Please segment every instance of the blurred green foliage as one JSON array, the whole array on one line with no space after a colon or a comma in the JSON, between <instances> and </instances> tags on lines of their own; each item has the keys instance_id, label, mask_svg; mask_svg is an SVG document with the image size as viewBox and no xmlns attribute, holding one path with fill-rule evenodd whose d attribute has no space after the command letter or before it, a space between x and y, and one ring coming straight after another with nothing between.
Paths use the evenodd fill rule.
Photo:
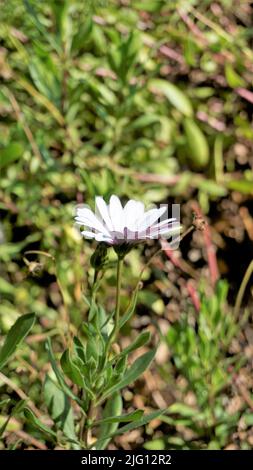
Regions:
<instances>
[{"instance_id":1,"label":"blurred green foliage","mask_svg":"<svg viewBox=\"0 0 253 470\"><path fill-rule=\"evenodd\" d=\"M193 407L178 403L173 404L169 409L169 413L173 415L177 414L179 419L168 420L174 424L180 423L191 428L192 433L190 446L196 447L195 439L203 442L208 437L208 449L221 449L227 444L231 431L235 430L239 417L239 412L230 413L227 398L229 388L232 387L235 376L245 360L242 354L226 356L233 340L237 335L239 330L243 325L237 322L227 305L228 284L221 280L217 285L216 294L209 298L202 293L200 312L195 318L188 315L183 315L179 322L170 328L167 335L167 340L172 352L172 359L176 367L188 381L184 393L191 391L196 401Z\"/></svg>"}]
</instances>

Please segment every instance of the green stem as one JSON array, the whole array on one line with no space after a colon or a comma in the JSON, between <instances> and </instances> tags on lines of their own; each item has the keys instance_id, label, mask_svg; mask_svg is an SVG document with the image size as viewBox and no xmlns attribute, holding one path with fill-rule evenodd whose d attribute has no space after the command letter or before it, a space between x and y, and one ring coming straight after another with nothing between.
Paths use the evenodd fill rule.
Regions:
<instances>
[{"instance_id":1,"label":"green stem","mask_svg":"<svg viewBox=\"0 0 253 470\"><path fill-rule=\"evenodd\" d=\"M237 319L239 315L239 312L246 287L249 281L253 271L253 260L252 260L248 267L244 276L238 292L235 304L234 311L234 317Z\"/></svg>"},{"instance_id":2,"label":"green stem","mask_svg":"<svg viewBox=\"0 0 253 470\"><path fill-rule=\"evenodd\" d=\"M105 350L105 357L107 358L108 353L111 345L113 343L117 336L119 328L120 310L120 301L121 279L122 272L123 258L118 255L117 266L117 270L116 293L116 300L115 311L114 326L112 331L108 339ZM89 449L92 444L92 429L94 425L93 421L96 419L98 404L100 403L95 400L90 402L89 409L87 415L88 423L86 422L84 434L84 438L85 448ZM96 280L94 276L94 283Z\"/></svg>"},{"instance_id":3,"label":"green stem","mask_svg":"<svg viewBox=\"0 0 253 470\"><path fill-rule=\"evenodd\" d=\"M118 256L117 267L117 275L116 294L116 298L115 317L115 321L113 330L111 334L111 341L113 342L115 339L117 335L119 326L120 310L120 298L121 280L123 261L124 260L119 257Z\"/></svg>"},{"instance_id":4,"label":"green stem","mask_svg":"<svg viewBox=\"0 0 253 470\"><path fill-rule=\"evenodd\" d=\"M92 306L95 301L97 286L98 272L99 274L98 270L94 270L93 281L91 289L91 304Z\"/></svg>"},{"instance_id":5,"label":"green stem","mask_svg":"<svg viewBox=\"0 0 253 470\"><path fill-rule=\"evenodd\" d=\"M108 339L108 341L106 345L105 355L107 356L109 351L110 346L115 340L117 336L119 328L120 310L120 300L121 280L123 261L123 257L122 259L119 255L118 257L117 264L117 268L116 295L116 301L115 310L114 325L113 329Z\"/></svg>"},{"instance_id":6,"label":"green stem","mask_svg":"<svg viewBox=\"0 0 253 470\"><path fill-rule=\"evenodd\" d=\"M85 424L85 428L83 438L86 450L90 448L91 445L92 447L93 439L92 432L93 422L96 418L97 414L97 408L94 402L91 402L89 406L89 409L87 415L87 419Z\"/></svg>"}]
</instances>

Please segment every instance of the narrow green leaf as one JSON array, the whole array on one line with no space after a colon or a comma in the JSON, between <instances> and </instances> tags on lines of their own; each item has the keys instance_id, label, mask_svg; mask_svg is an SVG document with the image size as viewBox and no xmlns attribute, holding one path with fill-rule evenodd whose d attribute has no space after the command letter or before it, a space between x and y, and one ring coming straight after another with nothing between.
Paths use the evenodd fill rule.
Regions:
<instances>
[{"instance_id":1,"label":"narrow green leaf","mask_svg":"<svg viewBox=\"0 0 253 470\"><path fill-rule=\"evenodd\" d=\"M85 362L85 351L84 347L82 343L79 339L78 337L74 337L73 342L74 343L74 347L76 354L80 359L84 364Z\"/></svg>"},{"instance_id":2,"label":"narrow green leaf","mask_svg":"<svg viewBox=\"0 0 253 470\"><path fill-rule=\"evenodd\" d=\"M29 14L32 21L33 21L34 25L37 29L43 36L50 45L60 54L61 52L61 48L60 46L54 38L54 35L50 34L49 32L41 22L38 17L37 13L32 4L29 0L23 0L25 6L28 14Z\"/></svg>"},{"instance_id":3,"label":"narrow green leaf","mask_svg":"<svg viewBox=\"0 0 253 470\"><path fill-rule=\"evenodd\" d=\"M87 363L93 357L95 364L97 361L99 350L99 343L98 338L94 337L90 337L87 342L86 347L86 359Z\"/></svg>"},{"instance_id":4,"label":"narrow green leaf","mask_svg":"<svg viewBox=\"0 0 253 470\"><path fill-rule=\"evenodd\" d=\"M69 350L66 350L63 354L61 358L61 365L64 372L70 379L74 383L80 387L85 389L93 399L94 395L91 389L87 384L87 381L78 365L78 361L80 364L80 359L79 359L75 362L70 356Z\"/></svg>"},{"instance_id":5,"label":"narrow green leaf","mask_svg":"<svg viewBox=\"0 0 253 470\"><path fill-rule=\"evenodd\" d=\"M53 439L57 438L57 436L55 432L50 428L40 421L29 408L25 408L24 413L25 416L28 421L36 428L38 428L43 432L47 434L53 438Z\"/></svg>"},{"instance_id":6,"label":"narrow green leaf","mask_svg":"<svg viewBox=\"0 0 253 470\"><path fill-rule=\"evenodd\" d=\"M48 338L46 343L46 347L48 351L49 355L50 362L59 384L61 388L64 393L75 401L82 407L82 403L79 399L72 391L68 386L66 383L63 375L59 369L56 362L52 349L51 342L50 338Z\"/></svg>"},{"instance_id":7,"label":"narrow green leaf","mask_svg":"<svg viewBox=\"0 0 253 470\"><path fill-rule=\"evenodd\" d=\"M229 63L228 62L225 66L225 75L228 85L232 88L244 87L245 85L245 80L234 70L233 66Z\"/></svg>"},{"instance_id":8,"label":"narrow green leaf","mask_svg":"<svg viewBox=\"0 0 253 470\"><path fill-rule=\"evenodd\" d=\"M136 119L128 125L128 129L141 129L145 127L149 126L158 122L160 122L160 116L153 114L144 114Z\"/></svg>"},{"instance_id":9,"label":"narrow green leaf","mask_svg":"<svg viewBox=\"0 0 253 470\"><path fill-rule=\"evenodd\" d=\"M131 383L132 383L145 371L152 361L155 355L156 351L156 349L152 349L154 350L149 351L138 358L129 368L126 372L123 378L116 384L111 387L106 391L105 392L103 396L103 399L107 397L113 393L125 387Z\"/></svg>"},{"instance_id":10,"label":"narrow green leaf","mask_svg":"<svg viewBox=\"0 0 253 470\"><path fill-rule=\"evenodd\" d=\"M120 353L120 356L124 356L129 354L130 353L146 344L150 339L150 332L142 332L135 340L135 341L126 348Z\"/></svg>"},{"instance_id":11,"label":"narrow green leaf","mask_svg":"<svg viewBox=\"0 0 253 470\"><path fill-rule=\"evenodd\" d=\"M116 417L122 413L123 404L121 396L118 392L113 394L107 402L103 410L102 417L104 419L112 416ZM96 450L101 450L105 449L110 441L109 435L113 433L117 430L119 422L114 422L112 423L103 423L99 428L99 433L98 440L96 443Z\"/></svg>"},{"instance_id":12,"label":"narrow green leaf","mask_svg":"<svg viewBox=\"0 0 253 470\"><path fill-rule=\"evenodd\" d=\"M190 406L186 405L182 403L174 403L168 408L167 413L170 414L179 414L184 417L192 417L197 415L198 412L199 411L194 408Z\"/></svg>"},{"instance_id":13,"label":"narrow green leaf","mask_svg":"<svg viewBox=\"0 0 253 470\"><path fill-rule=\"evenodd\" d=\"M165 80L159 79L153 79L149 81L149 88L154 89L165 96L176 109L186 116L190 117L193 115L193 111L192 106L190 101L183 91L182 91L175 85Z\"/></svg>"},{"instance_id":14,"label":"narrow green leaf","mask_svg":"<svg viewBox=\"0 0 253 470\"><path fill-rule=\"evenodd\" d=\"M15 351L18 345L22 342L29 332L33 326L35 321L35 313L31 313L22 316L18 318L18 319L11 328L8 333L5 340L3 346L0 351L0 369L5 365L8 360Z\"/></svg>"},{"instance_id":15,"label":"narrow green leaf","mask_svg":"<svg viewBox=\"0 0 253 470\"><path fill-rule=\"evenodd\" d=\"M21 157L24 151L24 148L22 144L17 142L13 142L3 148L0 148L0 169L2 169Z\"/></svg>"},{"instance_id":16,"label":"narrow green leaf","mask_svg":"<svg viewBox=\"0 0 253 470\"><path fill-rule=\"evenodd\" d=\"M202 168L206 166L209 160L209 149L207 141L205 136L202 131L194 120L187 118L183 121L187 143L187 155L190 161L194 167L198 168Z\"/></svg>"},{"instance_id":17,"label":"narrow green leaf","mask_svg":"<svg viewBox=\"0 0 253 470\"><path fill-rule=\"evenodd\" d=\"M161 439L154 439L143 444L144 449L153 451L160 450L165 450L166 446L166 444L163 438L159 438Z\"/></svg>"},{"instance_id":18,"label":"narrow green leaf","mask_svg":"<svg viewBox=\"0 0 253 470\"><path fill-rule=\"evenodd\" d=\"M220 197L222 197L226 195L227 194L227 190L220 182L219 184L212 180L203 180L199 182L198 187L200 190L206 193L211 196Z\"/></svg>"},{"instance_id":19,"label":"narrow green leaf","mask_svg":"<svg viewBox=\"0 0 253 470\"><path fill-rule=\"evenodd\" d=\"M3 424L0 429L0 437L2 437L3 433L4 433L9 422L12 417L19 414L24 408L26 403L26 400L20 400L12 409L9 415L6 420Z\"/></svg>"},{"instance_id":20,"label":"narrow green leaf","mask_svg":"<svg viewBox=\"0 0 253 470\"><path fill-rule=\"evenodd\" d=\"M44 386L44 392L45 402L48 409L50 415L54 421L57 427L62 430L65 435L72 440L77 440L75 432L73 412L68 398L64 392L54 382L47 374ZM73 448L78 449L74 445Z\"/></svg>"},{"instance_id":21,"label":"narrow green leaf","mask_svg":"<svg viewBox=\"0 0 253 470\"><path fill-rule=\"evenodd\" d=\"M62 126L65 124L64 118L57 107L45 96L38 91L33 85L23 78L19 77L17 79L17 83L24 89L34 98L35 102L39 103L46 108L55 120Z\"/></svg>"},{"instance_id":22,"label":"narrow green leaf","mask_svg":"<svg viewBox=\"0 0 253 470\"><path fill-rule=\"evenodd\" d=\"M72 382L81 387L83 387L84 383L82 375L80 371L76 365L75 365L71 359L69 351L70 350L66 350L63 354L61 358L61 366L65 374L69 377Z\"/></svg>"},{"instance_id":23,"label":"narrow green leaf","mask_svg":"<svg viewBox=\"0 0 253 470\"><path fill-rule=\"evenodd\" d=\"M127 414L116 416L111 416L100 420L95 423L94 422L94 426L108 423L114 423L129 422L136 421L136 420L141 418L144 412L142 411L144 410L134 410L136 411Z\"/></svg>"},{"instance_id":24,"label":"narrow green leaf","mask_svg":"<svg viewBox=\"0 0 253 470\"><path fill-rule=\"evenodd\" d=\"M253 195L253 181L249 181L245 179L240 179L236 180L231 180L227 182L227 188L232 190L240 192L244 194L249 194Z\"/></svg>"},{"instance_id":25,"label":"narrow green leaf","mask_svg":"<svg viewBox=\"0 0 253 470\"><path fill-rule=\"evenodd\" d=\"M107 435L107 439L110 438L110 439L118 435L120 435L130 431L134 429L138 428L147 424L152 420L157 418L166 412L166 408L165 410L159 410L143 416L140 420L135 421L125 425L108 436ZM101 448L100 446L105 438L99 438L96 443L96 449Z\"/></svg>"}]
</instances>

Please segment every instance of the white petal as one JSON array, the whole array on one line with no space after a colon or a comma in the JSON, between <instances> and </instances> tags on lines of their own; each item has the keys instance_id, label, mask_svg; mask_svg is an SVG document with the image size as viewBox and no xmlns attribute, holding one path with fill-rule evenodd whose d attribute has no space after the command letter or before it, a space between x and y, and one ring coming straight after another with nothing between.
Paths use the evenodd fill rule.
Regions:
<instances>
[{"instance_id":1,"label":"white petal","mask_svg":"<svg viewBox=\"0 0 253 470\"><path fill-rule=\"evenodd\" d=\"M95 215L93 211L88 207L84 206L77 206L76 211L77 216L92 217L96 216Z\"/></svg>"},{"instance_id":2,"label":"white petal","mask_svg":"<svg viewBox=\"0 0 253 470\"><path fill-rule=\"evenodd\" d=\"M77 217L75 217L75 221L80 225L83 225L88 227L93 228L103 233L108 236L110 235L108 231L105 227L96 217L90 209L84 208L78 208L77 211Z\"/></svg>"},{"instance_id":3,"label":"white petal","mask_svg":"<svg viewBox=\"0 0 253 470\"><path fill-rule=\"evenodd\" d=\"M113 228L116 231L122 232L123 228L123 211L121 203L118 197L114 195L110 198L109 210L110 216L112 222Z\"/></svg>"},{"instance_id":4,"label":"white petal","mask_svg":"<svg viewBox=\"0 0 253 470\"><path fill-rule=\"evenodd\" d=\"M144 230L138 232L138 237L140 238L144 238L145 240L145 237L150 235L152 233L150 232L155 232L159 233L163 230L171 230L177 227L178 225L179 224L175 223L177 219L173 218L174 219L168 219L161 222L157 224L151 226Z\"/></svg>"},{"instance_id":5,"label":"white petal","mask_svg":"<svg viewBox=\"0 0 253 470\"><path fill-rule=\"evenodd\" d=\"M174 235L179 235L181 226L178 224L179 225L174 224L174 226L161 228L162 229L155 229L151 228L150 233L151 238L159 238L163 236L167 236L168 237Z\"/></svg>"},{"instance_id":6,"label":"white petal","mask_svg":"<svg viewBox=\"0 0 253 470\"><path fill-rule=\"evenodd\" d=\"M160 222L152 226L152 230L154 228L162 228L168 226L172 227L173 222L175 222L178 220L175 218L169 218L171 219L167 219Z\"/></svg>"},{"instance_id":7,"label":"white petal","mask_svg":"<svg viewBox=\"0 0 253 470\"><path fill-rule=\"evenodd\" d=\"M96 204L96 208L98 212L104 221L109 231L113 231L113 227L111 219L109 215L109 212L108 207L106 203L103 198L104 197L98 196L95 198Z\"/></svg>"},{"instance_id":8,"label":"white petal","mask_svg":"<svg viewBox=\"0 0 253 470\"><path fill-rule=\"evenodd\" d=\"M144 204L140 202L133 200L129 200L125 206L124 209L124 229L125 227L133 231L137 231L137 222L143 217L144 213Z\"/></svg>"},{"instance_id":9,"label":"white petal","mask_svg":"<svg viewBox=\"0 0 253 470\"><path fill-rule=\"evenodd\" d=\"M89 238L91 239L95 238L96 234L94 232L88 231L82 231L81 233L85 238Z\"/></svg>"},{"instance_id":10,"label":"white petal","mask_svg":"<svg viewBox=\"0 0 253 470\"><path fill-rule=\"evenodd\" d=\"M111 244L113 243L113 239L110 237L108 237L101 233L97 233L95 236L96 241L103 242Z\"/></svg>"},{"instance_id":11,"label":"white petal","mask_svg":"<svg viewBox=\"0 0 253 470\"><path fill-rule=\"evenodd\" d=\"M147 228L152 226L161 216L167 209L167 207L165 206L158 209L152 209L145 213L141 220L139 222L138 226L138 230L141 231L146 230Z\"/></svg>"}]
</instances>

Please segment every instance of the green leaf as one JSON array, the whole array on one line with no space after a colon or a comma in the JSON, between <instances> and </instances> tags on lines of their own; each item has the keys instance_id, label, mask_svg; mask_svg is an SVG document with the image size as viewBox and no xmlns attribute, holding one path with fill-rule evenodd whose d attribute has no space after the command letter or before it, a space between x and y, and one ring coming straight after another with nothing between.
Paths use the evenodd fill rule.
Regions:
<instances>
[{"instance_id":1,"label":"green leaf","mask_svg":"<svg viewBox=\"0 0 253 470\"><path fill-rule=\"evenodd\" d=\"M145 127L149 126L158 122L160 122L160 116L153 114L146 114L139 117L132 122L128 125L128 129L141 129Z\"/></svg>"},{"instance_id":2,"label":"green leaf","mask_svg":"<svg viewBox=\"0 0 253 470\"><path fill-rule=\"evenodd\" d=\"M240 180L236 180L228 181L226 186L229 189L240 192L244 194L249 194L253 195L253 182L246 180L242 179Z\"/></svg>"},{"instance_id":3,"label":"green leaf","mask_svg":"<svg viewBox=\"0 0 253 470\"><path fill-rule=\"evenodd\" d=\"M54 40L54 35L50 34L48 30L40 21L36 11L33 7L32 4L29 0L23 0L25 6L28 14L29 14L32 21L33 21L34 25L43 36L47 42L51 44L51 45L59 54L61 53L61 49L59 45L55 39Z\"/></svg>"},{"instance_id":4,"label":"green leaf","mask_svg":"<svg viewBox=\"0 0 253 470\"><path fill-rule=\"evenodd\" d=\"M119 324L119 329L121 329L127 321L129 321L133 314L134 313L137 301L137 299L139 291L137 288L134 292L132 297L130 303L129 307L127 309L120 319Z\"/></svg>"},{"instance_id":5,"label":"green leaf","mask_svg":"<svg viewBox=\"0 0 253 470\"><path fill-rule=\"evenodd\" d=\"M96 443L96 450L101 450L105 449L110 441L109 435L113 433L117 430L119 422L113 422L109 423L105 422L100 425L98 439ZM116 417L121 414L123 405L121 396L118 392L113 394L107 402L103 411L102 415L103 421L112 416Z\"/></svg>"},{"instance_id":6,"label":"green leaf","mask_svg":"<svg viewBox=\"0 0 253 470\"><path fill-rule=\"evenodd\" d=\"M74 345L74 349L76 353L76 354L80 359L84 364L85 362L85 351L84 347L82 343L79 339L78 337L74 337L73 341Z\"/></svg>"},{"instance_id":7,"label":"green leaf","mask_svg":"<svg viewBox=\"0 0 253 470\"><path fill-rule=\"evenodd\" d=\"M224 177L223 172L224 172L223 151L223 137L220 133L215 137L214 146L214 168L215 178L217 183L221 183L224 181Z\"/></svg>"},{"instance_id":8,"label":"green leaf","mask_svg":"<svg viewBox=\"0 0 253 470\"><path fill-rule=\"evenodd\" d=\"M57 81L57 76L54 64L48 55L47 60L36 57L32 58L29 62L29 69L32 80L38 90L52 102L56 105L59 105L60 95L60 83L58 79Z\"/></svg>"},{"instance_id":9,"label":"green leaf","mask_svg":"<svg viewBox=\"0 0 253 470\"><path fill-rule=\"evenodd\" d=\"M0 438L2 437L5 431L10 420L12 416L11 413L6 419L2 426L0 428Z\"/></svg>"},{"instance_id":10,"label":"green leaf","mask_svg":"<svg viewBox=\"0 0 253 470\"><path fill-rule=\"evenodd\" d=\"M31 313L22 316L18 318L18 319L11 328L7 335L4 343L0 351L0 368L1 370L8 360L15 351L18 346L24 339L27 335L33 326L35 321L35 313Z\"/></svg>"},{"instance_id":11,"label":"green leaf","mask_svg":"<svg viewBox=\"0 0 253 470\"><path fill-rule=\"evenodd\" d=\"M99 343L98 338L92 337L90 337L87 342L86 347L86 352L85 354L87 363L92 357L94 360L96 364L98 356L99 350Z\"/></svg>"},{"instance_id":12,"label":"green leaf","mask_svg":"<svg viewBox=\"0 0 253 470\"><path fill-rule=\"evenodd\" d=\"M127 356L122 354L123 355L119 355L116 359L117 361L114 369L114 373L119 376L125 373L125 371L127 367ZM113 363L113 360L112 361Z\"/></svg>"},{"instance_id":13,"label":"green leaf","mask_svg":"<svg viewBox=\"0 0 253 470\"><path fill-rule=\"evenodd\" d=\"M134 410L136 411L127 414L116 416L111 416L98 421L95 423L93 424L95 425L99 425L109 423L114 423L129 422L136 421L136 420L141 418L144 412L143 410Z\"/></svg>"},{"instance_id":14,"label":"green leaf","mask_svg":"<svg viewBox=\"0 0 253 470\"><path fill-rule=\"evenodd\" d=\"M139 420L130 423L122 427L108 436L106 437L108 438L112 438L118 435L120 435L130 431L134 429L138 428L147 424L152 420L157 418L163 414L167 410L159 410L146 415L145 415ZM96 448L99 449L103 440L100 436L98 440L96 443Z\"/></svg>"},{"instance_id":15,"label":"green leaf","mask_svg":"<svg viewBox=\"0 0 253 470\"><path fill-rule=\"evenodd\" d=\"M48 338L46 343L46 347L48 351L49 355L50 362L59 384L61 388L64 393L75 401L82 407L82 403L79 399L72 391L68 386L66 383L63 375L59 369L56 362L52 349L51 342L50 338Z\"/></svg>"},{"instance_id":16,"label":"green leaf","mask_svg":"<svg viewBox=\"0 0 253 470\"><path fill-rule=\"evenodd\" d=\"M170 414L179 414L184 417L193 417L197 415L198 411L197 409L182 403L174 403L169 407L167 412Z\"/></svg>"},{"instance_id":17,"label":"green leaf","mask_svg":"<svg viewBox=\"0 0 253 470\"><path fill-rule=\"evenodd\" d=\"M225 75L228 85L232 88L236 88L245 86L245 82L241 77L234 69L230 63L227 63L225 66Z\"/></svg>"},{"instance_id":18,"label":"green leaf","mask_svg":"<svg viewBox=\"0 0 253 470\"><path fill-rule=\"evenodd\" d=\"M65 374L69 377L72 382L81 387L85 386L84 385L84 381L81 373L79 369L73 362L71 359L70 355L69 350L66 350L63 354L61 358L61 366Z\"/></svg>"},{"instance_id":19,"label":"green leaf","mask_svg":"<svg viewBox=\"0 0 253 470\"><path fill-rule=\"evenodd\" d=\"M29 82L23 78L17 78L17 83L24 89L34 98L35 102L40 104L45 107L54 118L61 126L64 125L64 118L57 107L48 98L42 94Z\"/></svg>"},{"instance_id":20,"label":"green leaf","mask_svg":"<svg viewBox=\"0 0 253 470\"><path fill-rule=\"evenodd\" d=\"M207 141L205 136L202 131L193 119L186 118L183 122L186 137L187 145L187 156L195 168L202 168L206 166L209 160L209 149Z\"/></svg>"},{"instance_id":21,"label":"green leaf","mask_svg":"<svg viewBox=\"0 0 253 470\"><path fill-rule=\"evenodd\" d=\"M138 358L129 368L124 375L124 377L116 384L111 387L106 391L105 392L103 396L103 399L107 397L113 393L125 387L131 383L132 383L145 371L152 361L155 355L156 351L156 349L152 349L154 350L149 351Z\"/></svg>"},{"instance_id":22,"label":"green leaf","mask_svg":"<svg viewBox=\"0 0 253 470\"><path fill-rule=\"evenodd\" d=\"M86 83L88 87L90 90L102 104L110 106L114 106L117 105L117 99L113 91L111 90L105 85L97 80L93 77L91 78L93 79L86 79Z\"/></svg>"},{"instance_id":23,"label":"green leaf","mask_svg":"<svg viewBox=\"0 0 253 470\"><path fill-rule=\"evenodd\" d=\"M62 2L51 2L50 5L54 13L55 22L56 22L57 33L59 33L61 38L61 42L65 45L65 49L68 51L71 45L72 27L72 17L69 10L70 6L70 2L65 0L60 1Z\"/></svg>"},{"instance_id":24,"label":"green leaf","mask_svg":"<svg viewBox=\"0 0 253 470\"><path fill-rule=\"evenodd\" d=\"M216 183L215 181L209 180L203 180L198 183L198 188L202 191L210 195L210 196L221 197L225 196L227 193L227 189L221 184Z\"/></svg>"},{"instance_id":25,"label":"green leaf","mask_svg":"<svg viewBox=\"0 0 253 470\"><path fill-rule=\"evenodd\" d=\"M143 416L140 420L135 421L123 426L117 431L112 435L114 436L122 434L123 434L144 425L148 424L151 420L155 419L160 416L166 412L166 408L165 410L158 410L151 413Z\"/></svg>"},{"instance_id":26,"label":"green leaf","mask_svg":"<svg viewBox=\"0 0 253 470\"><path fill-rule=\"evenodd\" d=\"M36 428L47 434L55 440L57 437L56 433L50 428L40 421L29 408L25 408L24 413L25 416L28 421Z\"/></svg>"},{"instance_id":27,"label":"green leaf","mask_svg":"<svg viewBox=\"0 0 253 470\"><path fill-rule=\"evenodd\" d=\"M15 289L14 285L9 282L7 282L4 278L0 278L0 293L6 295L6 294L9 295L14 294L15 290Z\"/></svg>"},{"instance_id":28,"label":"green leaf","mask_svg":"<svg viewBox=\"0 0 253 470\"><path fill-rule=\"evenodd\" d=\"M47 374L44 386L44 392L45 402L48 409L50 415L54 421L57 427L62 430L65 435L72 440L77 440L75 432L74 423L74 419L72 409L68 398L64 392L54 382ZM73 448L78 449L74 445Z\"/></svg>"},{"instance_id":29,"label":"green leaf","mask_svg":"<svg viewBox=\"0 0 253 470\"><path fill-rule=\"evenodd\" d=\"M5 431L8 424L10 420L13 416L17 415L24 409L26 402L26 400L20 400L12 409L9 415L6 420L3 424L0 429L0 437L2 436Z\"/></svg>"},{"instance_id":30,"label":"green leaf","mask_svg":"<svg viewBox=\"0 0 253 470\"><path fill-rule=\"evenodd\" d=\"M4 399L0 401L0 406L1 408L5 405L11 402L11 399L9 398L4 398Z\"/></svg>"},{"instance_id":31,"label":"green leaf","mask_svg":"<svg viewBox=\"0 0 253 470\"><path fill-rule=\"evenodd\" d=\"M165 80L159 79L153 79L149 81L149 88L156 90L167 98L174 107L184 115L190 117L193 115L193 111L192 106L190 101L183 91L182 91L175 85Z\"/></svg>"},{"instance_id":32,"label":"green leaf","mask_svg":"<svg viewBox=\"0 0 253 470\"><path fill-rule=\"evenodd\" d=\"M93 26L93 22L91 18L87 17L86 16L86 20L84 23L80 23L79 26L77 33L74 36L72 40L71 50L74 55L78 50L78 49L82 48L82 46L86 43L90 36L92 32Z\"/></svg>"},{"instance_id":33,"label":"green leaf","mask_svg":"<svg viewBox=\"0 0 253 470\"><path fill-rule=\"evenodd\" d=\"M155 12L160 10L163 4L163 0L146 0L138 1L140 0L135 0L133 3L134 8L138 9L138 10L150 12Z\"/></svg>"},{"instance_id":34,"label":"green leaf","mask_svg":"<svg viewBox=\"0 0 253 470\"><path fill-rule=\"evenodd\" d=\"M4 148L0 148L0 169L2 169L21 157L24 152L24 148L22 144L17 142L18 143L11 143Z\"/></svg>"},{"instance_id":35,"label":"green leaf","mask_svg":"<svg viewBox=\"0 0 253 470\"><path fill-rule=\"evenodd\" d=\"M63 354L61 358L61 366L64 372L70 379L74 383L80 387L85 389L89 394L91 398L94 398L94 395L90 387L88 386L82 372L81 373L81 368L79 368L77 363L78 361L74 362L70 356L69 350L66 350ZM78 357L79 361L80 363L80 360Z\"/></svg>"},{"instance_id":36,"label":"green leaf","mask_svg":"<svg viewBox=\"0 0 253 470\"><path fill-rule=\"evenodd\" d=\"M143 444L144 449L149 450L155 450L153 451L160 450L165 450L166 446L164 441L161 437L161 439L154 439Z\"/></svg>"},{"instance_id":37,"label":"green leaf","mask_svg":"<svg viewBox=\"0 0 253 470\"><path fill-rule=\"evenodd\" d=\"M150 339L150 332L142 332L135 340L135 341L126 348L120 353L120 356L124 356L139 348L147 343Z\"/></svg>"},{"instance_id":38,"label":"green leaf","mask_svg":"<svg viewBox=\"0 0 253 470\"><path fill-rule=\"evenodd\" d=\"M247 428L248 427L252 427L253 425L253 413L245 413L243 416L243 420Z\"/></svg>"}]
</instances>

